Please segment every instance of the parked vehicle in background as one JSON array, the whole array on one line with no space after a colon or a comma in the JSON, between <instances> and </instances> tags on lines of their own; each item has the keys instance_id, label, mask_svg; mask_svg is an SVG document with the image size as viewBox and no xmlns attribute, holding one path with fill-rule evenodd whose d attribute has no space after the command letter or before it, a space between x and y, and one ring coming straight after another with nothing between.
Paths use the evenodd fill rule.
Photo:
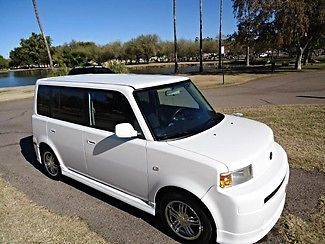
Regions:
<instances>
[{"instance_id":1,"label":"parked vehicle in background","mask_svg":"<svg viewBox=\"0 0 325 244\"><path fill-rule=\"evenodd\" d=\"M275 142L272 130L264 124L247 119L215 112L200 92L187 77L174 76L100 74L92 74L45 78L37 81L35 90L34 111L32 116L33 132L33 140L38 160L43 164L48 175L56 180L63 174L160 218L163 225L177 241L192 243L207 243L212 240L217 242L246 243L257 241L269 232L279 218L284 206L289 174L287 155L280 145Z\"/></svg>"},{"instance_id":2,"label":"parked vehicle in background","mask_svg":"<svg viewBox=\"0 0 325 244\"><path fill-rule=\"evenodd\" d=\"M69 75L89 74L111 74L115 73L111 70L102 66L86 66L82 67L75 67L70 70L68 74Z\"/></svg>"}]
</instances>

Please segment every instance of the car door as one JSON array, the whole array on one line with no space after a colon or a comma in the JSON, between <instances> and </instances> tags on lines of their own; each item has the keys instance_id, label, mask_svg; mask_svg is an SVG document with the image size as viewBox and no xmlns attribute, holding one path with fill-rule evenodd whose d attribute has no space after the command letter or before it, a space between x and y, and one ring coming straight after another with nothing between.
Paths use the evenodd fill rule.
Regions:
<instances>
[{"instance_id":1,"label":"car door","mask_svg":"<svg viewBox=\"0 0 325 244\"><path fill-rule=\"evenodd\" d=\"M99 90L89 90L89 102L91 127L86 128L84 132L84 143L86 159L89 175L94 178L106 184L137 197L144 199L148 199L148 191L146 149L146 140L139 138L126 139L118 138L114 132L116 123L131 123L135 129L139 131L139 127L133 112L125 96L119 92L115 91Z\"/></svg>"},{"instance_id":2,"label":"car door","mask_svg":"<svg viewBox=\"0 0 325 244\"><path fill-rule=\"evenodd\" d=\"M85 89L69 87L54 87L51 89L52 95L51 118L48 119L47 129L48 131L48 138L54 148L55 147L65 166L70 169L87 175L87 168L85 158L83 142L83 130L84 126L87 122L88 115L86 107L87 107L87 94Z\"/></svg>"}]
</instances>

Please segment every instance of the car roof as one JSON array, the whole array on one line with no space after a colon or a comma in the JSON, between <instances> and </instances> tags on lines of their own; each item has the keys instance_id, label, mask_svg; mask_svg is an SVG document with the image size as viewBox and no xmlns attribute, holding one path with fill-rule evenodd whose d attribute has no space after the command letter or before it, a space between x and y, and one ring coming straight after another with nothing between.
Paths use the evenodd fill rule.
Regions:
<instances>
[{"instance_id":1,"label":"car roof","mask_svg":"<svg viewBox=\"0 0 325 244\"><path fill-rule=\"evenodd\" d=\"M66 76L51 77L47 78L39 79L37 83L45 84L50 81L57 82L62 82L62 83L66 82L71 83L71 82L81 84L96 84L113 85L117 85L133 87L135 89L139 89L168 84L183 81L188 79L187 77L177 76L157 75L123 74L84 74L80 75Z\"/></svg>"}]
</instances>

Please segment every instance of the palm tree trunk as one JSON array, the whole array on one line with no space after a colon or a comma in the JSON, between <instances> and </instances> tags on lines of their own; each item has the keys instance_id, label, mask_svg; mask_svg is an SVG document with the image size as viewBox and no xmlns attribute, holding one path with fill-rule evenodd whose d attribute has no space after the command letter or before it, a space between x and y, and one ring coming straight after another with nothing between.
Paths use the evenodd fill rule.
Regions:
<instances>
[{"instance_id":1,"label":"palm tree trunk","mask_svg":"<svg viewBox=\"0 0 325 244\"><path fill-rule=\"evenodd\" d=\"M203 72L203 47L202 32L202 0L200 0L200 5L199 3L200 7L200 48L199 53L200 61L200 65L199 72Z\"/></svg>"},{"instance_id":2,"label":"palm tree trunk","mask_svg":"<svg viewBox=\"0 0 325 244\"><path fill-rule=\"evenodd\" d=\"M177 48L178 50L177 44L177 40L176 23L176 0L173 0L173 19L174 35L174 55L175 67L174 72L177 73L179 72L178 65L178 59Z\"/></svg>"},{"instance_id":3,"label":"palm tree trunk","mask_svg":"<svg viewBox=\"0 0 325 244\"><path fill-rule=\"evenodd\" d=\"M222 39L222 16L223 4L223 0L220 0L220 15L219 36L219 42L218 57L219 55L218 62L218 69L221 69L222 67L222 51L221 53L222 42L221 37Z\"/></svg>"},{"instance_id":4,"label":"palm tree trunk","mask_svg":"<svg viewBox=\"0 0 325 244\"><path fill-rule=\"evenodd\" d=\"M38 24L39 28L44 40L45 44L49 59L50 65L50 67L53 71L53 63L51 55L49 46L44 32L42 27L38 11L37 6L36 0L32 0L33 5L35 14Z\"/></svg>"}]
</instances>

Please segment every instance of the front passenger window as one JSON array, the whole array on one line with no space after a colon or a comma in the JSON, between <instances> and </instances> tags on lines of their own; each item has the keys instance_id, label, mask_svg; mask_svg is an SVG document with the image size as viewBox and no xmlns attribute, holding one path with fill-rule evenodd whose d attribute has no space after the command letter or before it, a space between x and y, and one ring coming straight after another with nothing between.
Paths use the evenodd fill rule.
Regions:
<instances>
[{"instance_id":1,"label":"front passenger window","mask_svg":"<svg viewBox=\"0 0 325 244\"><path fill-rule=\"evenodd\" d=\"M140 129L132 109L128 101L124 95L116 91L94 90L90 90L89 95L90 123L92 127L112 132L116 131L115 130L115 126L120 123L129 123L136 129L134 130L140 131Z\"/></svg>"}]
</instances>

